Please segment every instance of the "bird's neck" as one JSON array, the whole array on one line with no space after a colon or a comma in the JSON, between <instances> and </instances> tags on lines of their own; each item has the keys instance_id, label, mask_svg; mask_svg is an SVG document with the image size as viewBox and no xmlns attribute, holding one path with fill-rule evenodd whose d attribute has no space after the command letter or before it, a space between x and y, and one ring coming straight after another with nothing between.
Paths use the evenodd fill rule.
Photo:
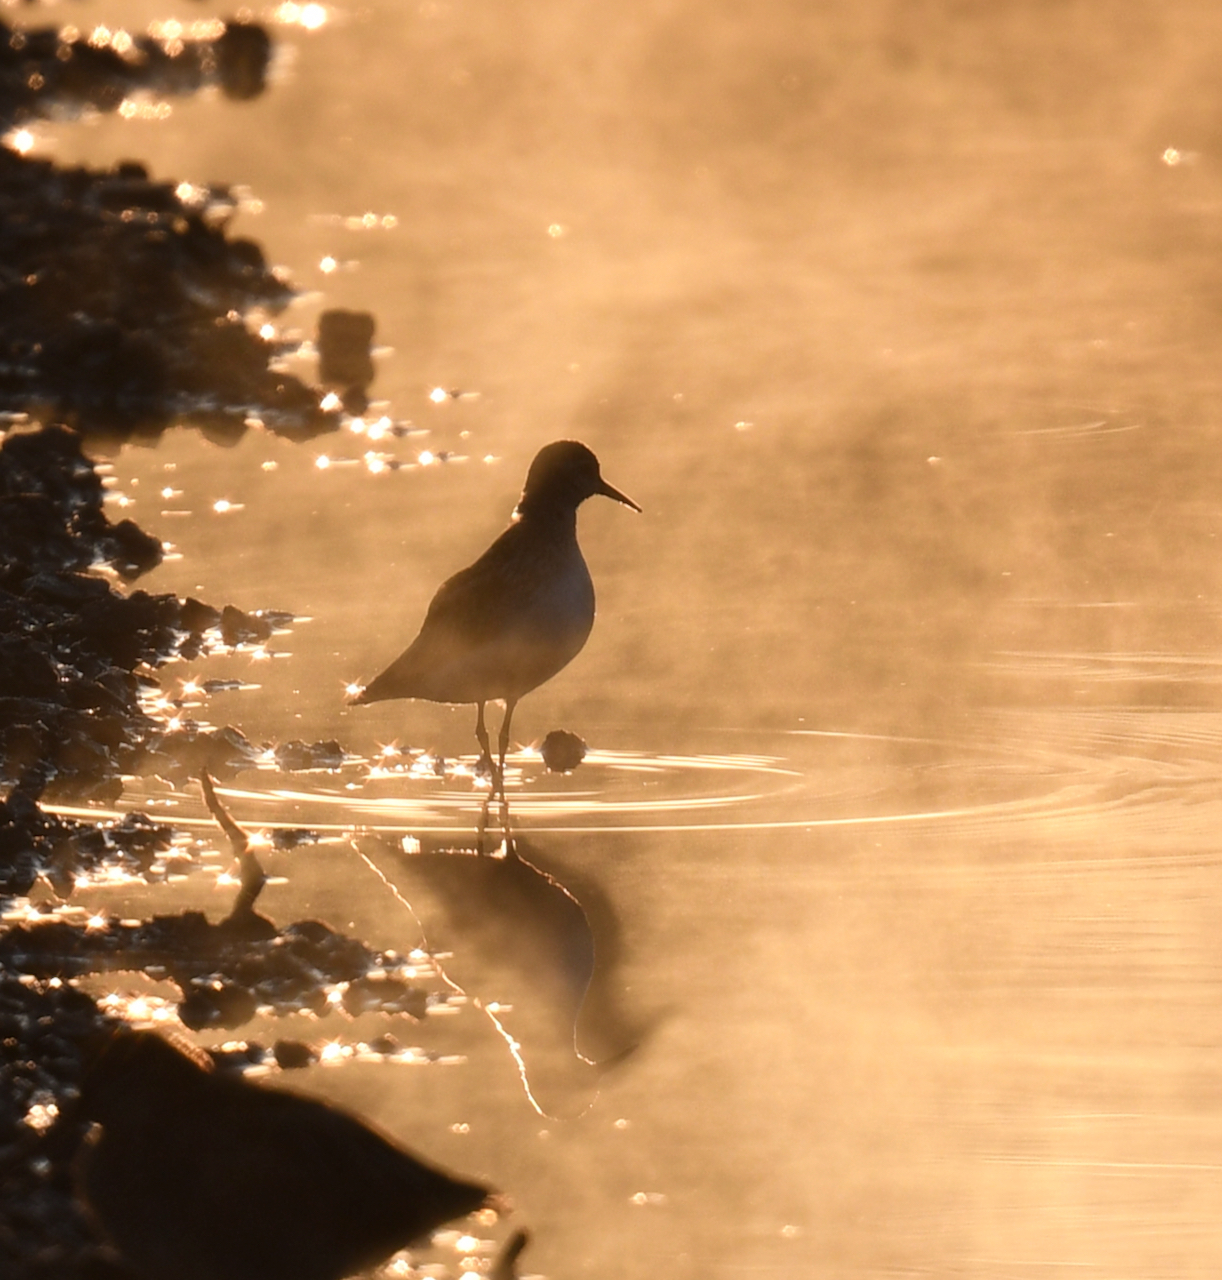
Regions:
<instances>
[{"instance_id":1,"label":"bird's neck","mask_svg":"<svg viewBox=\"0 0 1222 1280\"><path fill-rule=\"evenodd\" d=\"M551 503L545 504L524 502L519 505L516 515L517 521L534 533L548 536L553 538L566 537L576 539L576 507Z\"/></svg>"}]
</instances>

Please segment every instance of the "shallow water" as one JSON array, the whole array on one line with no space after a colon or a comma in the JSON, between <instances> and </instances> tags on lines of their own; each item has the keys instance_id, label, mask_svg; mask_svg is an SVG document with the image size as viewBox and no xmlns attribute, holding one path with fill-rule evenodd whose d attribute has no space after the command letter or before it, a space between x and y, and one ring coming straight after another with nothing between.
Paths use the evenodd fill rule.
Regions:
<instances>
[{"instance_id":1,"label":"shallow water","mask_svg":"<svg viewBox=\"0 0 1222 1280\"><path fill-rule=\"evenodd\" d=\"M184 433L113 456L114 503L176 549L145 586L307 617L267 647L167 669L162 683L234 677L258 687L213 694L188 713L268 743L336 738L351 756L340 772L246 771L219 789L241 823L313 827L324 842L262 857L274 877L260 905L279 921L314 913L381 946L445 945L456 982L499 1013L523 1063L473 1002L412 1032L448 1063L319 1068L284 1083L338 1098L440 1160L504 1186L535 1233L526 1268L551 1275L1216 1276L1222 1263L1216 1208L1222 1193L1222 951L1215 926L1222 708L1219 696L1218 137L1220 18L1201 6L729 6L704 1L586 13L561 4L377 3L335 11L317 32L282 24L280 76L255 103L176 102L168 118L59 123L39 129L40 146L63 162L144 157L157 177L244 183L262 205L237 219L308 292L282 320L308 336L323 305L372 310L378 321L378 417L420 432L372 439L367 428L297 446L254 430L231 450ZM573 1053L564 961L517 936L454 926L456 900L401 845L471 844L483 794L461 770L475 759L470 708L342 704L345 684L372 675L409 640L438 581L473 558L504 524L536 447L561 435L583 438L645 514L591 501L580 530L599 594L599 621L583 655L517 710L521 747L562 726L587 738L593 754L571 777L548 776L529 750L513 755L509 801L525 855L581 901L595 934L595 977L576 1047L596 1060L639 1046L600 1077ZM200 798L143 779L123 798L214 840ZM65 21L145 23L164 7L88 0ZM178 885L179 899L224 912L233 888L201 870ZM249 1032L356 1039L377 1030L331 1022ZM98 886L81 901L161 909ZM412 750L449 762L433 775Z\"/></svg>"}]
</instances>

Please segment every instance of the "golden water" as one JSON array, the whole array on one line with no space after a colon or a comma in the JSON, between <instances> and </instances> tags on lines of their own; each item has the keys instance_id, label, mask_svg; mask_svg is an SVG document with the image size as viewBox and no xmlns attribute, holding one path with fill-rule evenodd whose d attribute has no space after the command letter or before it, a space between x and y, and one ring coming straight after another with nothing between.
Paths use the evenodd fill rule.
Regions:
<instances>
[{"instance_id":1,"label":"golden water","mask_svg":"<svg viewBox=\"0 0 1222 1280\"><path fill-rule=\"evenodd\" d=\"M410 638L437 583L479 553L509 517L528 460L547 439L581 437L645 514L590 502L580 529L600 601L587 651L516 713L521 745L561 725L585 736L595 754L571 778L549 778L528 752L514 756L510 800L530 854L619 928L607 1018L643 1043L599 1083L573 1078L562 1033L532 1023L532 986L512 956L485 955L481 983L560 1119L533 1110L504 1037L473 1007L418 1034L461 1064L312 1071L294 1085L339 1098L417 1147L508 1189L535 1235L526 1268L557 1277L1210 1277L1222 1272L1222 870L1219 367L1222 11L1196 4L718 3L376 2L335 9L316 32L284 24L279 78L257 103L176 102L169 118L44 126L39 143L63 162L145 157L158 177L243 183L263 205L237 220L309 292L281 322L308 334L322 306L365 308L378 317L380 409L421 434L372 440L367 429L294 446L256 431L227 451L185 434L114 458L116 502L177 549L147 587L309 616L268 648L167 671L165 682L235 675L260 687L212 697L196 714L264 741L338 738L355 758L340 774L244 773L222 791L247 826L311 825L328 841L264 860L277 877L260 904L280 921L311 912L383 946L415 946L417 901L395 843L470 836L482 797L467 780L366 775L384 744L472 755L471 710L398 703L348 711L343 686L378 671ZM202 824L199 799L141 782L124 802ZM70 21L144 23L165 7L86 0ZM220 913L233 890L196 878L181 891ZM589 1009L578 1044L599 1041Z\"/></svg>"}]
</instances>

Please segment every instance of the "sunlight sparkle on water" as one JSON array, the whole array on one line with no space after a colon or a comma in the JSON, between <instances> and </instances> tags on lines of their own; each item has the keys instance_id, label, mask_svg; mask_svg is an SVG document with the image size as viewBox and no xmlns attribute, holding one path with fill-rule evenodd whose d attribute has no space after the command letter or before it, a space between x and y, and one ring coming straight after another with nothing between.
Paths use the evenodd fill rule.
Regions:
<instances>
[{"instance_id":1,"label":"sunlight sparkle on water","mask_svg":"<svg viewBox=\"0 0 1222 1280\"><path fill-rule=\"evenodd\" d=\"M657 1206L666 1203L667 1197L663 1193L639 1191L628 1198L634 1206Z\"/></svg>"},{"instance_id":2,"label":"sunlight sparkle on water","mask_svg":"<svg viewBox=\"0 0 1222 1280\"><path fill-rule=\"evenodd\" d=\"M41 1132L50 1127L59 1113L56 1103L51 1099L50 1095L40 1092L34 1096L38 1101L33 1102L23 1118L24 1123L30 1128L37 1132Z\"/></svg>"},{"instance_id":3,"label":"sunlight sparkle on water","mask_svg":"<svg viewBox=\"0 0 1222 1280\"><path fill-rule=\"evenodd\" d=\"M449 397L449 393L443 388L435 386L429 394L429 398L433 403L438 404L445 402Z\"/></svg>"},{"instance_id":4,"label":"sunlight sparkle on water","mask_svg":"<svg viewBox=\"0 0 1222 1280\"><path fill-rule=\"evenodd\" d=\"M339 396L333 392L329 392L323 398L320 403L320 408L325 412L333 412L341 407L342 402Z\"/></svg>"},{"instance_id":5,"label":"sunlight sparkle on water","mask_svg":"<svg viewBox=\"0 0 1222 1280\"><path fill-rule=\"evenodd\" d=\"M325 274L333 273L338 268L338 261L333 257L329 255L320 260L319 269Z\"/></svg>"},{"instance_id":6,"label":"sunlight sparkle on water","mask_svg":"<svg viewBox=\"0 0 1222 1280\"><path fill-rule=\"evenodd\" d=\"M4 146L21 154L26 154L33 148L35 141L34 134L28 129L23 128L6 133L3 138Z\"/></svg>"},{"instance_id":7,"label":"sunlight sparkle on water","mask_svg":"<svg viewBox=\"0 0 1222 1280\"><path fill-rule=\"evenodd\" d=\"M172 108L169 103L149 101L139 101L131 99L125 99L118 108L118 113L124 120L145 120L160 121L169 118L172 113Z\"/></svg>"},{"instance_id":8,"label":"sunlight sparkle on water","mask_svg":"<svg viewBox=\"0 0 1222 1280\"><path fill-rule=\"evenodd\" d=\"M436 461L435 455L431 451L425 450L418 455L418 460L421 466L428 466L432 464Z\"/></svg>"},{"instance_id":9,"label":"sunlight sparkle on water","mask_svg":"<svg viewBox=\"0 0 1222 1280\"><path fill-rule=\"evenodd\" d=\"M317 30L327 22L329 14L323 5L316 3L300 4L287 0L274 10L274 20L285 25L297 25L307 30Z\"/></svg>"},{"instance_id":10,"label":"sunlight sparkle on water","mask_svg":"<svg viewBox=\"0 0 1222 1280\"><path fill-rule=\"evenodd\" d=\"M328 469L331 465L331 459L326 455L319 455L315 461L316 468L322 470Z\"/></svg>"}]
</instances>

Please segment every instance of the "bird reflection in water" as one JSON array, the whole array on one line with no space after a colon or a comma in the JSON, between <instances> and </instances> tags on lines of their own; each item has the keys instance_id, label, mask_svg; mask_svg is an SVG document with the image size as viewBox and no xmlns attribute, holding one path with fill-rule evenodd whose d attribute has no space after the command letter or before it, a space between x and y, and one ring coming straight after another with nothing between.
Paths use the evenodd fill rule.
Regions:
<instances>
[{"instance_id":1,"label":"bird reflection in water","mask_svg":"<svg viewBox=\"0 0 1222 1280\"><path fill-rule=\"evenodd\" d=\"M421 945L432 954L447 953L445 975L486 1013L513 1054L528 1099L541 1114L557 1118L583 1113L595 1097L604 1073L632 1056L650 1028L623 1007L619 922L614 909L594 879L519 839L515 848L491 857L453 849L421 850L417 841L405 846L367 835L356 848L410 910L422 932Z\"/></svg>"},{"instance_id":2,"label":"bird reflection in water","mask_svg":"<svg viewBox=\"0 0 1222 1280\"><path fill-rule=\"evenodd\" d=\"M78 1116L99 1126L83 1144L76 1165L78 1192L103 1231L141 1280L335 1280L373 1266L445 1222L490 1206L487 1187L451 1176L413 1156L356 1119L321 1102L257 1086L213 1069L209 1055L185 1043L181 1050L153 1032L119 1030L103 1046L85 1072Z\"/></svg>"},{"instance_id":3,"label":"bird reflection in water","mask_svg":"<svg viewBox=\"0 0 1222 1280\"><path fill-rule=\"evenodd\" d=\"M597 457L579 441L560 441L545 446L533 459L512 523L476 562L444 582L433 598L418 636L401 656L350 699L355 705L402 698L477 705L476 735L481 749L480 766L492 775L492 796L500 796L506 847L512 847L504 789L504 765L513 713L520 698L557 674L581 651L592 629L595 613L595 591L576 537L576 512L585 499L601 494L640 512L637 504L602 478ZM485 703L496 700L506 705L494 761L485 720ZM481 844L488 811L487 800L481 815Z\"/></svg>"}]
</instances>

